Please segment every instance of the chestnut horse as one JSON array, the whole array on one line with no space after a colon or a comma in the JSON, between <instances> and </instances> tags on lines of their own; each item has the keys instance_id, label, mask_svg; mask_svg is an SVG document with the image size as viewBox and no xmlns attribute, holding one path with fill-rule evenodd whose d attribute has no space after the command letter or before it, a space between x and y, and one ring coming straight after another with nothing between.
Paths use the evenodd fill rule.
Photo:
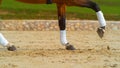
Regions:
<instances>
[{"instance_id":1,"label":"chestnut horse","mask_svg":"<svg viewBox=\"0 0 120 68\"><path fill-rule=\"evenodd\" d=\"M102 38L104 35L106 23L102 12L99 7L96 3L90 0L15 0L17 1L26 3L35 4L49 4L56 3L58 12L58 19L60 31L60 40L62 45L65 45L66 49L69 50L75 50L74 46L69 43L66 38L66 6L73 6L84 7L89 8L95 11L99 22L100 26L97 30L97 32L100 38ZM3 0L0 0L0 4L2 1Z\"/></svg>"}]
</instances>

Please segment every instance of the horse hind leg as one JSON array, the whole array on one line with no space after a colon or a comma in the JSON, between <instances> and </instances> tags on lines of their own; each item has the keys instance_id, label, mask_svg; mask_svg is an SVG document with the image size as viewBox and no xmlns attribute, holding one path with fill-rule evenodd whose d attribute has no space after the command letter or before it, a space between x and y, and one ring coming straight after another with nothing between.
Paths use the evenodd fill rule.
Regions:
<instances>
[{"instance_id":1,"label":"horse hind leg","mask_svg":"<svg viewBox=\"0 0 120 68\"><path fill-rule=\"evenodd\" d=\"M93 9L96 13L100 26L97 31L98 34L101 39L104 35L106 23L105 19L102 12L99 7L96 3L88 0L86 3L81 5L83 7L85 7Z\"/></svg>"}]
</instances>

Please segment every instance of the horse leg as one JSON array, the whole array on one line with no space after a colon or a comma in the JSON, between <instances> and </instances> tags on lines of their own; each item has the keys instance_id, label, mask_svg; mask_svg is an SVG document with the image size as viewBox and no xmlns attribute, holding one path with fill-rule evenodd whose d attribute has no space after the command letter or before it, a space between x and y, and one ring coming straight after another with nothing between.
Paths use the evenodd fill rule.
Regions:
<instances>
[{"instance_id":1,"label":"horse leg","mask_svg":"<svg viewBox=\"0 0 120 68\"><path fill-rule=\"evenodd\" d=\"M89 0L87 0L85 4L81 4L80 6L89 8L93 9L96 13L100 26L97 31L98 34L101 39L104 35L106 23L105 19L102 12L97 4Z\"/></svg>"},{"instance_id":2,"label":"horse leg","mask_svg":"<svg viewBox=\"0 0 120 68\"><path fill-rule=\"evenodd\" d=\"M59 21L60 34L60 40L62 45L65 45L67 50L75 50L75 48L71 45L69 44L66 38L66 14L65 16L66 5L64 4L57 4L58 12L58 21L59 19L58 23Z\"/></svg>"}]
</instances>

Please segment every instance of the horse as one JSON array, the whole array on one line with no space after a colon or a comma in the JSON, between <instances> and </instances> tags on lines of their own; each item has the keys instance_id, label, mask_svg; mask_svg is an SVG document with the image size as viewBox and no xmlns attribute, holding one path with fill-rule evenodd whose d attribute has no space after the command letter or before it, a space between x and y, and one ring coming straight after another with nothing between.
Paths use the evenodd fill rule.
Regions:
<instances>
[{"instance_id":1,"label":"horse","mask_svg":"<svg viewBox=\"0 0 120 68\"><path fill-rule=\"evenodd\" d=\"M99 22L100 27L98 27L97 32L99 37L102 38L103 37L105 32L106 22L103 14L99 6L94 2L90 0L16 0L16 1L25 3L34 4L51 4L55 3L57 7L58 16L58 20L60 31L60 38L61 44L65 46L66 50L75 50L76 48L67 41L66 34L66 6L72 6L83 7L91 9L96 12L97 17ZM0 4L2 1L3 0L0 0Z\"/></svg>"}]
</instances>

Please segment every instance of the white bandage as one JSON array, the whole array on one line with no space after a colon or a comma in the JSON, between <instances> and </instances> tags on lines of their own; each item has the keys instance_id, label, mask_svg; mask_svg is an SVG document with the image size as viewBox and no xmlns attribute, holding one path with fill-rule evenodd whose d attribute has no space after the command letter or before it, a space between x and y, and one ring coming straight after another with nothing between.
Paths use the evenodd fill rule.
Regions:
<instances>
[{"instance_id":1,"label":"white bandage","mask_svg":"<svg viewBox=\"0 0 120 68\"><path fill-rule=\"evenodd\" d=\"M99 12L96 12L99 23L100 23L100 27L106 26L106 22L102 12L101 11L97 11Z\"/></svg>"},{"instance_id":2,"label":"white bandage","mask_svg":"<svg viewBox=\"0 0 120 68\"><path fill-rule=\"evenodd\" d=\"M0 34L0 44L3 46L5 46L9 43L1 33Z\"/></svg>"},{"instance_id":3,"label":"white bandage","mask_svg":"<svg viewBox=\"0 0 120 68\"><path fill-rule=\"evenodd\" d=\"M68 42L66 38L66 30L61 30L60 33L60 40L62 45L66 45Z\"/></svg>"}]
</instances>

